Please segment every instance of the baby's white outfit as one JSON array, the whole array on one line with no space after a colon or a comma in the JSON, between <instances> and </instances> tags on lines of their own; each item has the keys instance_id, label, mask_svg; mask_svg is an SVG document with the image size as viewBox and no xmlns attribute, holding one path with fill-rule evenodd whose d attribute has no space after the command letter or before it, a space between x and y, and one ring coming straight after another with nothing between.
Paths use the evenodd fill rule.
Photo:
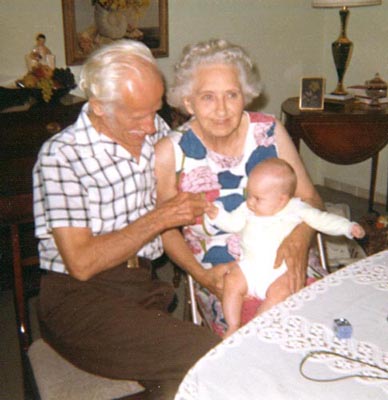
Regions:
<instances>
[{"instance_id":1,"label":"baby's white outfit","mask_svg":"<svg viewBox=\"0 0 388 400\"><path fill-rule=\"evenodd\" d=\"M300 223L304 222L316 230L331 235L344 235L352 239L351 229L354 223L337 215L319 210L297 198L292 198L282 210L271 216L255 216L253 212L249 210L245 201L238 208L230 213L226 211L219 202L215 203L219 210L217 217L212 220L206 216L205 223L216 226L224 231L234 233L241 233L241 246L243 254L239 262L240 267L247 280L248 288L248 294L262 299L266 298L266 292L271 283L288 270L284 261L278 269L273 268L277 250L285 237Z\"/></svg>"}]
</instances>

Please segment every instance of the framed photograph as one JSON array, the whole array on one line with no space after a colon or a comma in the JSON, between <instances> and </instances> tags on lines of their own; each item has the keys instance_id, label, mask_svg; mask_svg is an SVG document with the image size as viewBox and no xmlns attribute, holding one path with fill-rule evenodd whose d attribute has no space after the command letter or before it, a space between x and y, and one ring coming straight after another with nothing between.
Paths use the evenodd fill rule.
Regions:
<instances>
[{"instance_id":1,"label":"framed photograph","mask_svg":"<svg viewBox=\"0 0 388 400\"><path fill-rule=\"evenodd\" d=\"M300 110L324 110L325 83L325 79L321 77L306 77L301 79L299 105Z\"/></svg>"},{"instance_id":2,"label":"framed photograph","mask_svg":"<svg viewBox=\"0 0 388 400\"><path fill-rule=\"evenodd\" d=\"M77 65L82 63L89 54L102 45L121 39L132 39L141 41L149 47L155 57L168 57L168 0L62 0L63 21L66 61L67 65Z\"/></svg>"}]
</instances>

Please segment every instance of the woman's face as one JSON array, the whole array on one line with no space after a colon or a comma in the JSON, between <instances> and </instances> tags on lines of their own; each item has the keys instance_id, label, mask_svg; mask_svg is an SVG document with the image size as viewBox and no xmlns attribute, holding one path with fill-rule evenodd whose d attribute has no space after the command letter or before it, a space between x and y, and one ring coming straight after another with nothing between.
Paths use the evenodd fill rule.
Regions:
<instances>
[{"instance_id":1,"label":"woman's face","mask_svg":"<svg viewBox=\"0 0 388 400\"><path fill-rule=\"evenodd\" d=\"M241 123L244 107L244 98L236 67L231 65L219 64L200 66L196 71L193 83L192 95L184 100L187 111L196 118L197 127L204 136L217 137L226 137L235 133L238 129Z\"/></svg>"}]
</instances>

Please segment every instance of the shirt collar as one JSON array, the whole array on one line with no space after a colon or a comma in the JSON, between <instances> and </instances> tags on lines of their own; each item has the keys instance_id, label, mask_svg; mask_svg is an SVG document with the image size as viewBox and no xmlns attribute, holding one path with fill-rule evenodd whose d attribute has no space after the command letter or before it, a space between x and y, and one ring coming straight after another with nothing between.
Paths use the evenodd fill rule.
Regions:
<instances>
[{"instance_id":1,"label":"shirt collar","mask_svg":"<svg viewBox=\"0 0 388 400\"><path fill-rule=\"evenodd\" d=\"M89 107L89 103L87 103L83 106L78 118L73 127L75 130L75 140L80 149L80 153L85 157L98 157L104 154L109 154L116 157L128 159L128 157L132 158L132 155L123 147L107 136L98 132L93 126L88 115ZM148 135L145 138L142 148L141 155L141 159L144 157L148 158L152 150L153 146L151 139Z\"/></svg>"}]
</instances>

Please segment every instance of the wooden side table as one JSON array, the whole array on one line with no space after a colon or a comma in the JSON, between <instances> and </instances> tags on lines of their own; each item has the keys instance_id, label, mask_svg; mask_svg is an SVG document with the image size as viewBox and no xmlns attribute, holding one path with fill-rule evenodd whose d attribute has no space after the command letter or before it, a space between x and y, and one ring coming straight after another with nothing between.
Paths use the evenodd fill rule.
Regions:
<instances>
[{"instance_id":1,"label":"wooden side table","mask_svg":"<svg viewBox=\"0 0 388 400\"><path fill-rule=\"evenodd\" d=\"M299 111L299 99L297 97L288 99L282 103L281 109L284 114L284 124L296 146L298 150L301 138L311 150L322 159L337 164L346 165L358 163L372 158L368 208L369 213L373 211L379 152L388 144L388 105L384 105L380 108L376 108L354 102L335 103L325 102L325 108L321 111ZM386 207L388 212L388 184L387 187L387 202Z\"/></svg>"}]
</instances>

